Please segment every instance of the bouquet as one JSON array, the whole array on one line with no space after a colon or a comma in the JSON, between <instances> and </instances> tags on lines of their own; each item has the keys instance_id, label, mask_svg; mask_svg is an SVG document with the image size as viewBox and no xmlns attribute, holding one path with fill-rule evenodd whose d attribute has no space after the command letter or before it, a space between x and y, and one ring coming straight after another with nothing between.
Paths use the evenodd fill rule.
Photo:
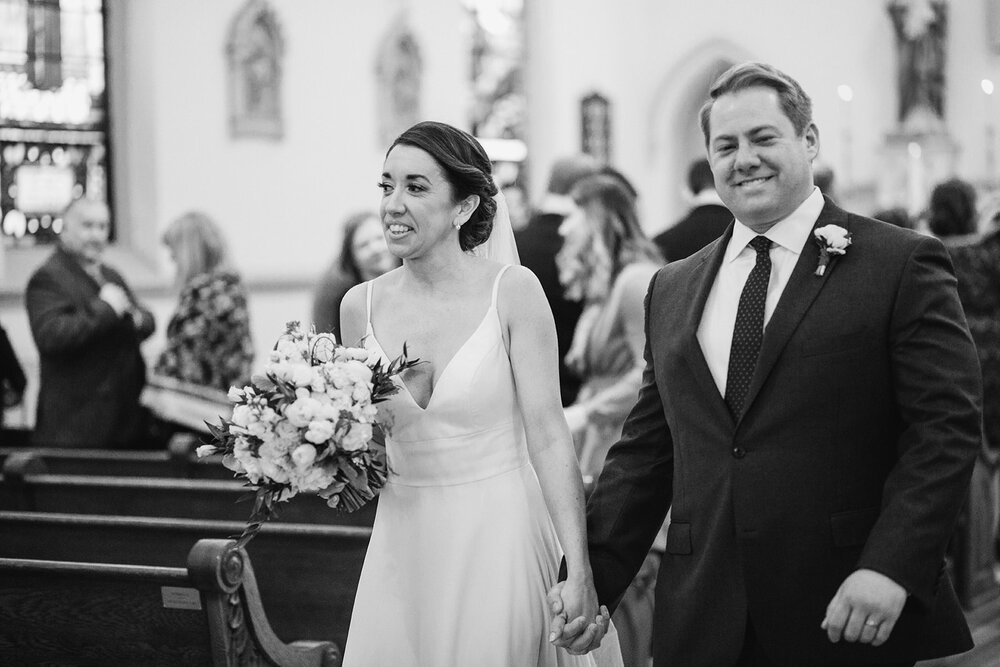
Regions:
<instances>
[{"instance_id":1,"label":"bouquet","mask_svg":"<svg viewBox=\"0 0 1000 667\"><path fill-rule=\"evenodd\" d=\"M207 425L215 442L198 447L198 457L222 453L223 464L254 489L251 516L237 543L242 548L276 512L276 505L302 492L315 493L327 500L329 506L343 512L352 512L374 498L387 480L388 470L384 441L385 425L378 422L376 405L399 390L392 377L421 362L407 359L405 344L402 355L384 367L381 359L373 359L367 350L339 345L331 335L303 331L298 321L287 323L287 330L277 341L262 374L254 375L249 386L229 389L228 398L235 404L230 419Z\"/></svg>"}]
</instances>

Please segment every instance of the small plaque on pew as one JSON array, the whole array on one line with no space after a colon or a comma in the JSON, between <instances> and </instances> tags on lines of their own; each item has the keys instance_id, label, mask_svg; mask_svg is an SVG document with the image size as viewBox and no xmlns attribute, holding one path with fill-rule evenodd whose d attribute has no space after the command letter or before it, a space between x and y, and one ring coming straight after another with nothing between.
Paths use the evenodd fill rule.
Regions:
<instances>
[{"instance_id":1,"label":"small plaque on pew","mask_svg":"<svg viewBox=\"0 0 1000 667\"><path fill-rule=\"evenodd\" d=\"M181 587L162 586L161 591L163 604L163 608L198 610L202 609L200 594L198 590L193 588Z\"/></svg>"}]
</instances>

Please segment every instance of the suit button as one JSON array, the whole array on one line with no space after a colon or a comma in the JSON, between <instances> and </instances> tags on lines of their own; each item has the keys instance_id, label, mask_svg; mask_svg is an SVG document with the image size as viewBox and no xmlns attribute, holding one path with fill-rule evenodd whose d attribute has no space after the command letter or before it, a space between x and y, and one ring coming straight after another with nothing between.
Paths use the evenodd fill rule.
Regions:
<instances>
[{"instance_id":1,"label":"suit button","mask_svg":"<svg viewBox=\"0 0 1000 667\"><path fill-rule=\"evenodd\" d=\"M732 449L732 454L734 458L741 459L746 455L746 450L741 447L736 447Z\"/></svg>"}]
</instances>

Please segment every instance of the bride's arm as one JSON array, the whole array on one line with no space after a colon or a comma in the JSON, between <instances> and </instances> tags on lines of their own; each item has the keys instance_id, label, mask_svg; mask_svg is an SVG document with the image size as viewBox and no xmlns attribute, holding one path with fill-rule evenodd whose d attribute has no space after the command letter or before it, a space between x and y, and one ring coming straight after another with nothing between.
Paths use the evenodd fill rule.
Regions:
<instances>
[{"instance_id":1,"label":"bride's arm","mask_svg":"<svg viewBox=\"0 0 1000 667\"><path fill-rule=\"evenodd\" d=\"M526 434L530 457L538 478L547 507L566 558L567 580L562 592L565 608L571 620L581 615L593 620L598 611L586 541L583 486L570 432L566 423L561 403L558 379L558 353L556 333L552 314L539 282L532 272L522 267L512 267L501 280L498 308L501 320L506 326L506 335L517 395Z\"/></svg>"},{"instance_id":2,"label":"bride's arm","mask_svg":"<svg viewBox=\"0 0 1000 667\"><path fill-rule=\"evenodd\" d=\"M352 347L360 345L360 341L366 333L367 328L366 313L366 293L367 287L364 282L351 288L343 298L340 309L341 332L342 340L337 342Z\"/></svg>"}]
</instances>

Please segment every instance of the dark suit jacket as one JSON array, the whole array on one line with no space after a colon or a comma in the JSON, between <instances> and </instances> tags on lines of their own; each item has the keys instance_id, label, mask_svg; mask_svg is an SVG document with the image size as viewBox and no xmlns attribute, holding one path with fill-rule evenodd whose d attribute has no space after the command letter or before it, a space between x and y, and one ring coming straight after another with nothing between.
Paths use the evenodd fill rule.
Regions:
<instances>
[{"instance_id":1,"label":"dark suit jacket","mask_svg":"<svg viewBox=\"0 0 1000 667\"><path fill-rule=\"evenodd\" d=\"M514 234L521 264L529 269L538 277L553 314L556 328L560 362L559 371L562 402L565 407L572 404L579 390L581 382L574 372L565 366L564 359L571 345L576 325L582 311L582 303L565 299L554 258L562 246L562 238L557 231L565 216L553 213L535 213L525 227Z\"/></svg>"},{"instance_id":2,"label":"dark suit jacket","mask_svg":"<svg viewBox=\"0 0 1000 667\"><path fill-rule=\"evenodd\" d=\"M40 383L33 443L44 446L105 447L133 446L144 435L143 414L138 398L145 384L145 365L138 345L154 331L154 319L149 311L139 308L143 319L138 331L129 317L119 317L110 306L98 297L100 286L69 253L59 247L30 278L25 295L31 329L40 357ZM117 271L104 266L102 279L122 286L136 300Z\"/></svg>"},{"instance_id":3,"label":"dark suit jacket","mask_svg":"<svg viewBox=\"0 0 1000 667\"><path fill-rule=\"evenodd\" d=\"M731 232L689 259L664 266L652 280L647 298L646 366L638 400L612 450L588 507L588 534L596 585L601 602L616 602L636 572L670 506L674 510L657 583L654 649L657 665L732 665L741 647L748 616L771 659L788 664L844 664L915 660L965 651L973 644L944 567L945 549L966 493L981 434L981 384L977 359L958 298L951 264L940 241L844 212L827 200L816 226L837 224L853 233L853 245L820 277L814 275L819 247L809 239L767 328L743 416L735 423L711 375L695 333ZM831 644L820 627L827 605L845 578L857 568L869 568L887 575L912 593L888 642L879 648L843 642Z\"/></svg>"},{"instance_id":4,"label":"dark suit jacket","mask_svg":"<svg viewBox=\"0 0 1000 667\"><path fill-rule=\"evenodd\" d=\"M668 262L676 261L690 256L721 236L733 220L733 216L725 206L714 204L705 204L694 208L681 220L671 227L654 237L654 241L660 249L661 253Z\"/></svg>"}]
</instances>

